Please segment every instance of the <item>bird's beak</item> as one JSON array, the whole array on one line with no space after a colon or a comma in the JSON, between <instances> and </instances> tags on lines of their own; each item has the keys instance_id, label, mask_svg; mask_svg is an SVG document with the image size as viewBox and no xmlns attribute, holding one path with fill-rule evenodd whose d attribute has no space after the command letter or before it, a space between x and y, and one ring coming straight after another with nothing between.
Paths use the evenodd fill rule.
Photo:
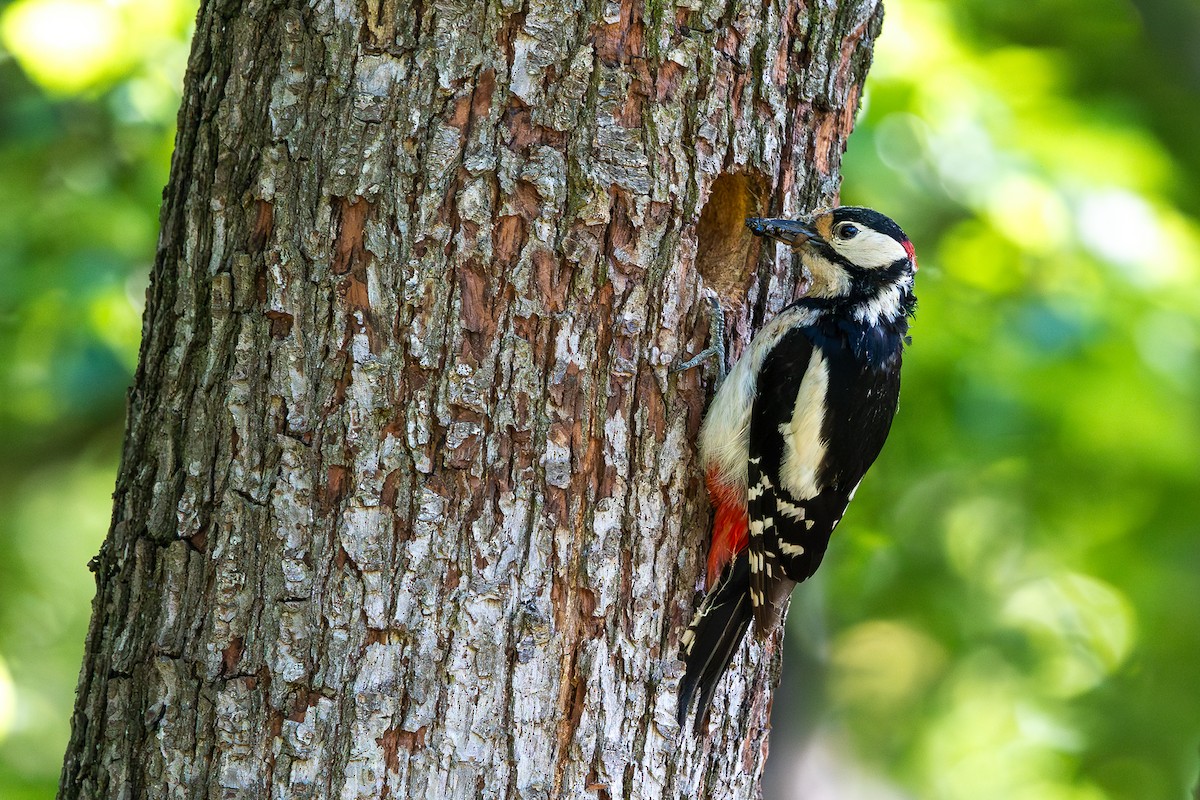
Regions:
<instances>
[{"instance_id":1,"label":"bird's beak","mask_svg":"<svg viewBox=\"0 0 1200 800\"><path fill-rule=\"evenodd\" d=\"M764 236L793 246L802 244L811 238L819 238L819 234L807 223L799 220L773 219L751 217L746 219L746 225L755 235Z\"/></svg>"}]
</instances>

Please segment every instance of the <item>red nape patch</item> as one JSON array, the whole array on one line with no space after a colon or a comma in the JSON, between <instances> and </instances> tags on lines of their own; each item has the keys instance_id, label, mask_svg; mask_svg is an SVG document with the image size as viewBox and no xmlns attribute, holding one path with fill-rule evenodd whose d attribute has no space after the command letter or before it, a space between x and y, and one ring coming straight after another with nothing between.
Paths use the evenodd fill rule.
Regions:
<instances>
[{"instance_id":1,"label":"red nape patch","mask_svg":"<svg viewBox=\"0 0 1200 800\"><path fill-rule=\"evenodd\" d=\"M706 483L711 501L716 510L707 565L706 588L711 590L726 565L737 555L748 547L748 517L743 498L738 490L720 480L715 469L710 469L706 476Z\"/></svg>"},{"instance_id":2,"label":"red nape patch","mask_svg":"<svg viewBox=\"0 0 1200 800\"><path fill-rule=\"evenodd\" d=\"M906 240L902 244L909 258L913 265L914 272L919 269L916 255L915 254L915 249L911 241Z\"/></svg>"}]
</instances>

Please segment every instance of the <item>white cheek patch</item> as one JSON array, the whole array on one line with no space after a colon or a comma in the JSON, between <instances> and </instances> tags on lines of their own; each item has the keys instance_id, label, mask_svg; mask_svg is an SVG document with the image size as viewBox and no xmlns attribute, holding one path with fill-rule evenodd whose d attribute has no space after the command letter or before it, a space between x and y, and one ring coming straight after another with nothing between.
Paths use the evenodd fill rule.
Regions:
<instances>
[{"instance_id":1,"label":"white cheek patch","mask_svg":"<svg viewBox=\"0 0 1200 800\"><path fill-rule=\"evenodd\" d=\"M866 228L860 228L858 233L854 238L847 240L839 240L835 237L830 242L831 246L840 254L859 267L869 269L876 269L888 266L899 260L910 258L908 252L901 243L889 236Z\"/></svg>"}]
</instances>

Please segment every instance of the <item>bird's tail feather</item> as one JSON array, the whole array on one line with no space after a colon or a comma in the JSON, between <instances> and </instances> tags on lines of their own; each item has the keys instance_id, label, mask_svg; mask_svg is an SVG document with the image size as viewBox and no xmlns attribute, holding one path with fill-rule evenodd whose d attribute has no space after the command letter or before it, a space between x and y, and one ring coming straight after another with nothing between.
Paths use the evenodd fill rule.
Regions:
<instances>
[{"instance_id":1,"label":"bird's tail feather","mask_svg":"<svg viewBox=\"0 0 1200 800\"><path fill-rule=\"evenodd\" d=\"M679 687L678 719L681 726L688 714L693 696L699 695L695 726L699 729L720 679L738 649L752 618L753 610L749 595L750 575L748 555L744 552L726 567L717 583L706 596L682 638L682 656L685 663L685 672Z\"/></svg>"}]
</instances>

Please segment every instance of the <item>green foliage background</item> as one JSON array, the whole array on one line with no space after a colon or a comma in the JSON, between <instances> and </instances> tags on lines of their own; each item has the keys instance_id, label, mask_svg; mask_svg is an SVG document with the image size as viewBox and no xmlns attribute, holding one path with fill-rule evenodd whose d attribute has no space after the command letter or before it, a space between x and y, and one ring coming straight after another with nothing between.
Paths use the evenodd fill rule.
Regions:
<instances>
[{"instance_id":1,"label":"green foliage background","mask_svg":"<svg viewBox=\"0 0 1200 800\"><path fill-rule=\"evenodd\" d=\"M1179 800L1195 782L1200 740L1200 197L1200 9L1194 0L891 0L859 126L846 157L843 201L876 206L900 220L918 246L920 311L906 368L902 410L888 447L856 500L820 574L797 594L767 796L793 796L794 783L840 770L839 791L810 790L808 797L974 800ZM93 587L86 565L106 532L127 387L131 379L194 2L189 0L0 0L0 798L50 798L57 781Z\"/></svg>"}]
</instances>

